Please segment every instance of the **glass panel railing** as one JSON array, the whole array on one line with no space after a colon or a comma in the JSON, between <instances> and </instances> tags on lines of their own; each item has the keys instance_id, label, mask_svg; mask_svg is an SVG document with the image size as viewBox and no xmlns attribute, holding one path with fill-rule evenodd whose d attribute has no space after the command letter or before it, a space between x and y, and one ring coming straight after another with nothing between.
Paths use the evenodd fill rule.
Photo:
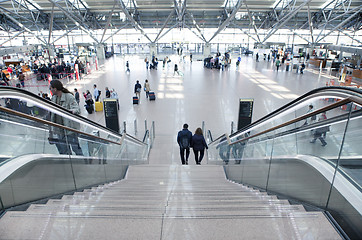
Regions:
<instances>
[{"instance_id":1,"label":"glass panel railing","mask_svg":"<svg viewBox=\"0 0 362 240\"><path fill-rule=\"evenodd\" d=\"M362 154L360 145L362 134L362 109L362 93L352 89L349 97L347 93L349 89L342 89L342 93L336 93L336 89L330 92L323 88L322 94L316 90L314 95L308 95L305 103L301 100L293 105L289 105L283 114L282 110L274 115L260 121L261 125L253 124L230 136L229 140L230 144L225 140L229 137L224 136L209 144L209 157L215 158L217 146L223 146L223 152L217 153L224 156L231 152L229 160L224 160L226 173L229 179L264 189L279 195L307 203L330 211L341 226L353 238L362 235L360 221L362 209L362 194L361 190L362 174ZM317 106L313 113L304 113L300 110L312 102ZM241 154L237 154L237 149L241 148L240 143L245 143ZM270 129L265 128L270 125Z\"/></svg>"},{"instance_id":2,"label":"glass panel railing","mask_svg":"<svg viewBox=\"0 0 362 240\"><path fill-rule=\"evenodd\" d=\"M89 186L120 179L124 176L127 166L131 164L147 164L148 158L149 145L126 134L122 135L113 132L106 128L81 117L72 114L67 111L24 91L9 88L5 90L1 88L0 93L0 188L0 206L5 208L67 192L82 189ZM62 121L52 121L59 117Z\"/></svg>"}]
</instances>

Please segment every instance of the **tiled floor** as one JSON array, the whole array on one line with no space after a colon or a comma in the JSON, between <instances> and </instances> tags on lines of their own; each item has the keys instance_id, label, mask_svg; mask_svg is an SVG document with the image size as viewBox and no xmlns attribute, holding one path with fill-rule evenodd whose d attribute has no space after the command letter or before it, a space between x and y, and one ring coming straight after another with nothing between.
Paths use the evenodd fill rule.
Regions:
<instances>
[{"instance_id":1,"label":"tiled floor","mask_svg":"<svg viewBox=\"0 0 362 240\"><path fill-rule=\"evenodd\" d=\"M239 98L254 98L253 122L299 96L317 87L325 86L329 76L307 68L304 75L297 74L295 70L286 72L284 66L277 72L272 62L263 61L257 62L251 57L242 56L240 67L236 67L234 58L230 68L224 71L203 68L203 61L196 61L197 57L201 60L201 56L194 56L194 60L191 64L186 57L185 62L177 56L171 56L171 63L163 69L161 61L157 70L147 70L143 60L145 56L130 55L132 56L117 56L105 61L105 63L98 71L94 71L79 81L63 81L68 89L72 90L76 87L81 93L88 89L93 93L93 84L97 84L104 98L105 92L104 87L114 88L118 93L120 100L119 122L122 127L125 120L127 126L127 133L142 138L144 133L145 119L149 128L153 120L155 122L156 134L155 145L151 152L150 159L150 164L180 164L178 148L176 141L177 133L185 122L189 124L189 129L193 132L205 122L205 129L210 130L214 138L231 131L231 121L236 127L238 116L238 104ZM145 92L141 92L140 105L133 105L132 100L134 85L138 79L143 86L145 79L149 79L151 90L156 92L156 101L152 102L145 99ZM84 100L82 97L81 104L82 114L97 122L105 124L103 112L97 112L89 115L84 108ZM36 93L40 91L49 92L45 82L27 82L27 89ZM176 62L179 66L180 74L174 73L173 66ZM126 73L125 60L130 62L130 73ZM137 119L137 132L135 132L134 123ZM191 164L195 163L191 160Z\"/></svg>"}]
</instances>

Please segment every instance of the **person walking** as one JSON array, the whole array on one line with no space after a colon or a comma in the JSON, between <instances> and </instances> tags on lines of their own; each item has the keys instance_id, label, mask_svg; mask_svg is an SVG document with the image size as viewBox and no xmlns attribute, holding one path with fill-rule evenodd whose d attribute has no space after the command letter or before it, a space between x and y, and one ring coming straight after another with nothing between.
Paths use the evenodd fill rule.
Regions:
<instances>
[{"instance_id":1,"label":"person walking","mask_svg":"<svg viewBox=\"0 0 362 240\"><path fill-rule=\"evenodd\" d=\"M126 70L127 68L126 72L130 72L129 65L129 61L126 61Z\"/></svg>"},{"instance_id":2,"label":"person walking","mask_svg":"<svg viewBox=\"0 0 362 240\"><path fill-rule=\"evenodd\" d=\"M148 71L149 66L149 62L147 56L144 60L144 61L146 64L146 68Z\"/></svg>"},{"instance_id":3,"label":"person walking","mask_svg":"<svg viewBox=\"0 0 362 240\"><path fill-rule=\"evenodd\" d=\"M146 78L144 85L144 89L146 93L146 98L148 98L150 90L150 85L147 79Z\"/></svg>"},{"instance_id":4,"label":"person walking","mask_svg":"<svg viewBox=\"0 0 362 240\"><path fill-rule=\"evenodd\" d=\"M79 94L79 93L77 89L78 88L74 88L74 95L75 99L79 106L80 99Z\"/></svg>"},{"instance_id":5,"label":"person walking","mask_svg":"<svg viewBox=\"0 0 362 240\"><path fill-rule=\"evenodd\" d=\"M329 126L323 126L314 130L313 139L309 142L311 143L315 143L317 139L319 139L323 147L327 145L327 144L326 140L325 142L326 134L329 130ZM326 112L322 112L319 118L318 117L318 122L323 121L327 119Z\"/></svg>"},{"instance_id":6,"label":"person walking","mask_svg":"<svg viewBox=\"0 0 362 240\"><path fill-rule=\"evenodd\" d=\"M192 137L191 146L192 146L195 157L195 161L197 165L200 165L204 155L205 148L208 149L208 147L207 145L201 128L197 128L194 135Z\"/></svg>"},{"instance_id":7,"label":"person walking","mask_svg":"<svg viewBox=\"0 0 362 240\"><path fill-rule=\"evenodd\" d=\"M64 154L73 155L71 150L77 155L83 155L82 149L79 144L78 135L76 132L69 130L62 129L57 127L53 127L49 132L49 141L51 144L55 144L58 150L59 154ZM55 103L60 106L69 110L74 114L80 114L80 109L72 93L64 87L62 83L58 80L51 80L49 88L53 95L51 101ZM80 123L77 122L68 118L65 118L55 113L51 113L51 121L58 124L71 128L76 130L80 128Z\"/></svg>"},{"instance_id":8,"label":"person walking","mask_svg":"<svg viewBox=\"0 0 362 240\"><path fill-rule=\"evenodd\" d=\"M188 160L190 152L190 148L192 139L192 134L188 129L188 124L185 123L182 130L178 132L177 141L178 144L180 148L180 154L182 165L188 165ZM185 155L185 151L186 153L186 158Z\"/></svg>"},{"instance_id":9,"label":"person walking","mask_svg":"<svg viewBox=\"0 0 362 240\"><path fill-rule=\"evenodd\" d=\"M138 80L137 80L134 88L134 92L137 97L138 95L139 100L140 98L140 94L142 87Z\"/></svg>"}]
</instances>

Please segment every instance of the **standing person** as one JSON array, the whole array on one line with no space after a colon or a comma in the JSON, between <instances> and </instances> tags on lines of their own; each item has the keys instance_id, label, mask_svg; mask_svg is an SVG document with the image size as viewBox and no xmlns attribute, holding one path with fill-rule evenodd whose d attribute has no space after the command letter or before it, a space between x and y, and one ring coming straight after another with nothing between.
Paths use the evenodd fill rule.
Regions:
<instances>
[{"instance_id":1,"label":"standing person","mask_svg":"<svg viewBox=\"0 0 362 240\"><path fill-rule=\"evenodd\" d=\"M120 109L119 104L118 96L117 92L113 89L111 91L111 97L112 99L116 99L117 100L117 104L118 110Z\"/></svg>"},{"instance_id":2,"label":"standing person","mask_svg":"<svg viewBox=\"0 0 362 240\"><path fill-rule=\"evenodd\" d=\"M25 86L25 76L21 70L18 77L18 78L20 82L22 87L24 88Z\"/></svg>"},{"instance_id":3,"label":"standing person","mask_svg":"<svg viewBox=\"0 0 362 240\"><path fill-rule=\"evenodd\" d=\"M99 97L99 90L97 89L97 85L95 84L93 86L94 90L93 91L93 95L96 103L97 101L98 103Z\"/></svg>"},{"instance_id":4,"label":"standing person","mask_svg":"<svg viewBox=\"0 0 362 240\"><path fill-rule=\"evenodd\" d=\"M183 130L182 130L178 132L177 141L179 145L180 149L180 154L182 165L188 165L188 160L190 152L190 147L192 139L192 134L188 129L188 124L185 123L183 126ZM185 156L185 150L186 152L186 159Z\"/></svg>"},{"instance_id":5,"label":"standing person","mask_svg":"<svg viewBox=\"0 0 362 240\"><path fill-rule=\"evenodd\" d=\"M105 87L105 90L106 98L110 98L111 96L111 94L108 88L109 87Z\"/></svg>"},{"instance_id":6,"label":"standing person","mask_svg":"<svg viewBox=\"0 0 362 240\"><path fill-rule=\"evenodd\" d=\"M77 89L78 88L74 88L74 95L75 99L79 106L80 99L79 94L79 93Z\"/></svg>"},{"instance_id":7,"label":"standing person","mask_svg":"<svg viewBox=\"0 0 362 240\"><path fill-rule=\"evenodd\" d=\"M260 61L259 60L259 55L260 54L256 53L256 62Z\"/></svg>"},{"instance_id":8,"label":"standing person","mask_svg":"<svg viewBox=\"0 0 362 240\"><path fill-rule=\"evenodd\" d=\"M192 53L190 51L190 62L192 62Z\"/></svg>"},{"instance_id":9,"label":"standing person","mask_svg":"<svg viewBox=\"0 0 362 240\"><path fill-rule=\"evenodd\" d=\"M83 155L82 150L79 144L78 138L78 134L75 132L54 127L49 134L49 141L54 144L54 142L58 150L59 154L66 154L71 155L72 153L71 148L76 155ZM74 114L80 114L80 108L71 92L65 88L64 88L62 83L58 80L51 80L49 88L53 95L51 101L52 101L60 106L69 110ZM80 125L79 123L69 119L53 113L51 113L51 121L58 124L74 129L79 129Z\"/></svg>"},{"instance_id":10,"label":"standing person","mask_svg":"<svg viewBox=\"0 0 362 240\"><path fill-rule=\"evenodd\" d=\"M149 62L147 56L144 60L144 61L146 64L146 69L150 68L149 67Z\"/></svg>"},{"instance_id":11,"label":"standing person","mask_svg":"<svg viewBox=\"0 0 362 240\"><path fill-rule=\"evenodd\" d=\"M138 95L139 100L140 98L140 94L142 86L141 85L137 79L134 89L134 92L137 97Z\"/></svg>"},{"instance_id":12,"label":"standing person","mask_svg":"<svg viewBox=\"0 0 362 240\"><path fill-rule=\"evenodd\" d=\"M278 58L275 63L277 70L278 71L280 66L280 62L279 58Z\"/></svg>"},{"instance_id":13,"label":"standing person","mask_svg":"<svg viewBox=\"0 0 362 240\"><path fill-rule=\"evenodd\" d=\"M83 93L83 97L84 95L86 105L85 106L86 109L89 114L93 113L94 109L93 105L94 103L92 99L92 96L89 90L86 90L86 93Z\"/></svg>"},{"instance_id":14,"label":"standing person","mask_svg":"<svg viewBox=\"0 0 362 240\"><path fill-rule=\"evenodd\" d=\"M126 68L127 68L126 72L130 72L129 65L129 61L126 61Z\"/></svg>"},{"instance_id":15,"label":"standing person","mask_svg":"<svg viewBox=\"0 0 362 240\"><path fill-rule=\"evenodd\" d=\"M303 126L314 123L316 120L316 115L314 115L310 117L310 121L309 118L306 119L303 125ZM308 107L308 112L307 110L306 114L313 112L313 108L314 108L312 104L311 103Z\"/></svg>"},{"instance_id":16,"label":"standing person","mask_svg":"<svg viewBox=\"0 0 362 240\"><path fill-rule=\"evenodd\" d=\"M193 134L192 139L191 146L192 146L195 157L195 161L197 165L200 165L202 160L204 156L204 152L205 148L208 149L208 147L204 138L203 133L201 128L197 128L194 135ZM199 155L200 152L200 157Z\"/></svg>"},{"instance_id":17,"label":"standing person","mask_svg":"<svg viewBox=\"0 0 362 240\"><path fill-rule=\"evenodd\" d=\"M327 145L327 142L325 140L326 136L326 132L330 131L329 130L329 126L323 126L316 129L315 130L313 135L313 139L309 142L311 143L315 143L317 138L320 140L323 147ZM322 112L319 118L318 117L318 122L321 121L323 121L327 119L326 114L326 112Z\"/></svg>"},{"instance_id":18,"label":"standing person","mask_svg":"<svg viewBox=\"0 0 362 240\"><path fill-rule=\"evenodd\" d=\"M13 70L9 65L7 69L7 70L9 74L9 78L12 79L12 76Z\"/></svg>"},{"instance_id":19,"label":"standing person","mask_svg":"<svg viewBox=\"0 0 362 240\"><path fill-rule=\"evenodd\" d=\"M147 79L146 78L144 85L144 89L146 93L146 98L148 98L150 90L150 85Z\"/></svg>"}]
</instances>

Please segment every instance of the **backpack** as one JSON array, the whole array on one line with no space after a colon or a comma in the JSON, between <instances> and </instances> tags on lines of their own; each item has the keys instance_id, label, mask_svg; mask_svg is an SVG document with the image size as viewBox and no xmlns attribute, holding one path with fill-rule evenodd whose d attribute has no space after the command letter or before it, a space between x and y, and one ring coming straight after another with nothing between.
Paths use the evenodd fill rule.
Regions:
<instances>
[{"instance_id":1,"label":"backpack","mask_svg":"<svg viewBox=\"0 0 362 240\"><path fill-rule=\"evenodd\" d=\"M180 143L181 141L181 147L184 148L188 148L190 145L189 139L187 135L183 135L185 136L182 136Z\"/></svg>"}]
</instances>

